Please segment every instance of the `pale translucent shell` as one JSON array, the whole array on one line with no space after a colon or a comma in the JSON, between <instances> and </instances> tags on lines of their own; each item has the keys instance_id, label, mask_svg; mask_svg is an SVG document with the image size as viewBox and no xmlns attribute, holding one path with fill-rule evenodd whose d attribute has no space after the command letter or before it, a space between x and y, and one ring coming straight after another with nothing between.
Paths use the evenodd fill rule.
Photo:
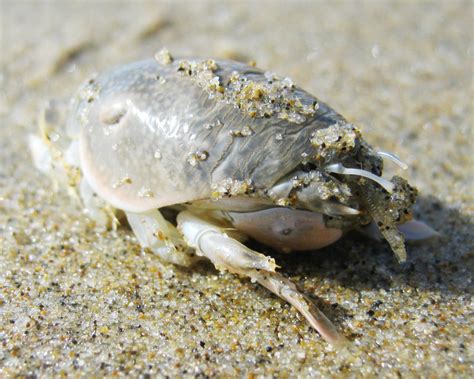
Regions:
<instances>
[{"instance_id":1,"label":"pale translucent shell","mask_svg":"<svg viewBox=\"0 0 474 379\"><path fill-rule=\"evenodd\" d=\"M314 152L309 138L314 130L334 123L342 117L321 102L315 116L300 125L275 118L252 118L230 104L213 98L190 79L177 71L177 62L163 65L154 60L146 60L117 68L96 78L92 85L94 89L88 98L80 93L88 93L87 85L79 92L82 97L75 108L72 119L72 128L80 131L80 151L81 167L88 182L99 195L114 206L127 211L139 212L185 202L211 198L213 187L227 179L252 181L256 188L267 189L300 164L302 157ZM264 74L252 67L229 61L216 61L219 68L216 72L224 83L234 70L243 73L255 80L265 80ZM303 102L310 105L317 99L297 88ZM252 135L236 137L231 132L250 126Z\"/></svg>"}]
</instances>

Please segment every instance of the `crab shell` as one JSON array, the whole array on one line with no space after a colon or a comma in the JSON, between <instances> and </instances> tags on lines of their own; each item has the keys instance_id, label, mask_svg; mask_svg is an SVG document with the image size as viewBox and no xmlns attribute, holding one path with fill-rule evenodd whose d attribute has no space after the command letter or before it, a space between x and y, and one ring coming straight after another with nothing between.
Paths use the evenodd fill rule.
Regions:
<instances>
[{"instance_id":1,"label":"crab shell","mask_svg":"<svg viewBox=\"0 0 474 379\"><path fill-rule=\"evenodd\" d=\"M236 109L235 104L213 98L191 79L179 72L179 61L163 64L151 59L120 67L104 74L91 81L80 92L81 99L78 104L72 121L79 137L82 171L92 188L112 205L125 211L140 212L172 205L219 197L227 192L244 195L256 189L268 189L303 162L303 157L315 155L316 150L311 141L314 132L343 120L341 116L303 90L295 89L302 104L309 107L317 103L319 108L310 116L306 116L304 122L294 123L273 116L257 118ZM225 83L235 71L254 81L266 81L264 73L244 64L231 61L216 61L215 75Z\"/></svg>"}]
</instances>

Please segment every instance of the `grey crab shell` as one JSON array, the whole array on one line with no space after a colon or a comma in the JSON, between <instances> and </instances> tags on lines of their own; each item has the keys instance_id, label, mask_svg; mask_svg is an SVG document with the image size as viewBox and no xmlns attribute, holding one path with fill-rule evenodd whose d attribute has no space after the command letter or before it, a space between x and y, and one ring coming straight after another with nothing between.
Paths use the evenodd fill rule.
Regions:
<instances>
[{"instance_id":1,"label":"grey crab shell","mask_svg":"<svg viewBox=\"0 0 474 379\"><path fill-rule=\"evenodd\" d=\"M252 188L267 189L300 164L304 155L312 156L316 151L310 141L314 131L345 120L329 107L298 87L291 90L306 109L313 107L314 111L290 121L279 113L256 115L238 110L238 104L215 96L190 77L192 69L175 60L166 64L150 59L119 67L103 74L85 84L80 90L72 117L72 127L79 135L81 166L84 175L94 191L115 207L128 211L141 212L156 208L211 198L217 187L231 181L251 183ZM245 64L223 60L215 62L213 73L223 85L228 83L236 73L255 82L269 82L268 74Z\"/></svg>"}]
</instances>

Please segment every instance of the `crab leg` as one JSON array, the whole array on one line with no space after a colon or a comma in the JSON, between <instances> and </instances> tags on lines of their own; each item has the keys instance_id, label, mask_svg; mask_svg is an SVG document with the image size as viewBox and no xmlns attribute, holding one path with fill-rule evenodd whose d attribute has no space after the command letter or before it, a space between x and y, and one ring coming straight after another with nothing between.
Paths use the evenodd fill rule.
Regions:
<instances>
[{"instance_id":1,"label":"crab leg","mask_svg":"<svg viewBox=\"0 0 474 379\"><path fill-rule=\"evenodd\" d=\"M150 249L164 261L187 267L193 264L196 260L187 250L183 241L174 226L167 222L158 210L153 210L143 213L139 213L126 212L127 218L130 225L141 246Z\"/></svg>"},{"instance_id":2,"label":"crab leg","mask_svg":"<svg viewBox=\"0 0 474 379\"><path fill-rule=\"evenodd\" d=\"M336 346L345 345L347 341L337 330L333 323L321 312L307 296L298 291L294 283L279 273L275 272L261 271L246 272L246 274L274 293L294 306L307 320L312 327L319 332L326 341Z\"/></svg>"},{"instance_id":3,"label":"crab leg","mask_svg":"<svg viewBox=\"0 0 474 379\"><path fill-rule=\"evenodd\" d=\"M200 217L188 211L183 211L177 216L178 227L189 246L195 248L198 255L204 256L211 260L218 269L222 269L251 278L294 306L308 321L312 327L318 331L325 340L334 345L342 345L346 344L346 339L338 333L335 327L326 317L307 297L297 290L296 285L288 279L275 271L276 265L273 259L250 249L225 233L225 228L219 226L204 217Z\"/></svg>"}]
</instances>

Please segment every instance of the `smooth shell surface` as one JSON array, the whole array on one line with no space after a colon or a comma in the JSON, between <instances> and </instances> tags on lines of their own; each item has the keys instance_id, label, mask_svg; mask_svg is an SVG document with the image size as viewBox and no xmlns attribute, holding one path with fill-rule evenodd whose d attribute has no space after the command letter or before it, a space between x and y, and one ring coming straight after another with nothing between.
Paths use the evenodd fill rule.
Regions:
<instances>
[{"instance_id":1,"label":"smooth shell surface","mask_svg":"<svg viewBox=\"0 0 474 379\"><path fill-rule=\"evenodd\" d=\"M267 245L277 249L283 252L289 252L295 250L313 250L322 248L331 244L338 240L343 234L342 230L330 228L326 227L321 213L311 212L280 207L276 207L251 213L231 213L232 225L249 236Z\"/></svg>"},{"instance_id":2,"label":"smooth shell surface","mask_svg":"<svg viewBox=\"0 0 474 379\"><path fill-rule=\"evenodd\" d=\"M80 132L80 154L83 173L94 190L114 206L129 211L140 212L169 205L211 198L213 188L227 181L251 181L255 188L266 189L302 162L302 156L315 152L310 140L313 131L344 119L320 101L318 110L303 123L292 123L273 116L266 118L254 118L240 111L235 105L209 95L192 80L178 71L178 62L163 64L151 59L119 67L92 80L81 89L73 117L73 127ZM266 81L264 73L250 66L231 61L216 61L218 67L215 73L225 86L234 71L254 81ZM313 104L317 99L297 87L296 92L303 104ZM248 131L245 135L235 135L244 128Z\"/></svg>"}]
</instances>

